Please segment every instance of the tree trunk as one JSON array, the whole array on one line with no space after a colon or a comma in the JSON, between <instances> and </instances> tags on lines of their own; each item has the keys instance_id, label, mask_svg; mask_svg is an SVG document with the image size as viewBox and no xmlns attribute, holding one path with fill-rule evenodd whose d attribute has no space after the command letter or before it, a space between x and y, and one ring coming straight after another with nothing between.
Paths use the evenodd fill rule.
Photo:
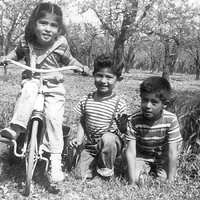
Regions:
<instances>
[{"instance_id":1,"label":"tree trunk","mask_svg":"<svg viewBox=\"0 0 200 200\"><path fill-rule=\"evenodd\" d=\"M164 62L163 67L163 77L167 78L169 81L169 75L172 74L173 74L173 70L177 59L178 52L178 48L180 44L179 43L178 39L174 37L173 40L173 45L171 50L171 54L170 51L170 41L171 39L164 35L162 35L161 38L162 43L164 44L165 54Z\"/></svg>"},{"instance_id":2,"label":"tree trunk","mask_svg":"<svg viewBox=\"0 0 200 200\"><path fill-rule=\"evenodd\" d=\"M196 70L196 75L195 80L199 80L200 71L199 66L198 66Z\"/></svg>"},{"instance_id":3,"label":"tree trunk","mask_svg":"<svg viewBox=\"0 0 200 200\"><path fill-rule=\"evenodd\" d=\"M113 48L113 53L117 55L123 62L124 60L124 42L126 41L122 40L120 39L122 38L118 38L115 42L114 49Z\"/></svg>"},{"instance_id":4,"label":"tree trunk","mask_svg":"<svg viewBox=\"0 0 200 200\"><path fill-rule=\"evenodd\" d=\"M163 75L162 76L168 80L169 80L169 76L170 76L172 68L172 56L167 55L169 56L166 57L165 55L165 62L163 66Z\"/></svg>"},{"instance_id":5,"label":"tree trunk","mask_svg":"<svg viewBox=\"0 0 200 200\"><path fill-rule=\"evenodd\" d=\"M133 67L134 63L135 54L133 50L133 46L130 46L128 50L127 56L126 56L125 61L125 65L124 69L125 67L125 72L128 73L129 73L130 69Z\"/></svg>"},{"instance_id":6,"label":"tree trunk","mask_svg":"<svg viewBox=\"0 0 200 200\"><path fill-rule=\"evenodd\" d=\"M0 45L0 57L3 56L4 56L3 44L3 40ZM4 79L8 78L7 77L7 67L8 66L4 65Z\"/></svg>"},{"instance_id":7,"label":"tree trunk","mask_svg":"<svg viewBox=\"0 0 200 200\"><path fill-rule=\"evenodd\" d=\"M196 65L196 78L194 79L199 80L200 70L200 65L199 56L199 52L197 48L196 53L195 63Z\"/></svg>"},{"instance_id":8,"label":"tree trunk","mask_svg":"<svg viewBox=\"0 0 200 200\"><path fill-rule=\"evenodd\" d=\"M154 73L156 69L156 58L153 56L151 56L151 63L150 67L151 73Z\"/></svg>"},{"instance_id":9,"label":"tree trunk","mask_svg":"<svg viewBox=\"0 0 200 200\"><path fill-rule=\"evenodd\" d=\"M167 78L165 79L169 80L170 70L170 65L163 65L163 70L162 77Z\"/></svg>"},{"instance_id":10,"label":"tree trunk","mask_svg":"<svg viewBox=\"0 0 200 200\"><path fill-rule=\"evenodd\" d=\"M165 50L164 54L165 58L164 57L163 72L162 77L167 78L165 79L169 80L170 70L170 52L169 39L163 38L165 39L162 39L164 46L164 50Z\"/></svg>"}]
</instances>

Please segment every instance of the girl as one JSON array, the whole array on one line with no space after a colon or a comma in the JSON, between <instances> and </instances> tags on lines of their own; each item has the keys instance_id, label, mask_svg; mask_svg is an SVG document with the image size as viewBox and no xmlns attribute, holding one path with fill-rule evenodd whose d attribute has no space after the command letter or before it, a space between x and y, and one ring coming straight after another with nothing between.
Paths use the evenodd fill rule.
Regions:
<instances>
[{"instance_id":1,"label":"girl","mask_svg":"<svg viewBox=\"0 0 200 200\"><path fill-rule=\"evenodd\" d=\"M62 11L57 5L49 3L40 3L33 11L26 27L25 28L25 33L20 40L18 45L15 49L2 59L2 62L6 62L7 59L19 60L24 59L24 60L28 66L44 69L49 69L61 67L64 65L75 65L82 68L88 74L88 68L79 63L70 53L69 46L65 38L62 34L64 29ZM61 167L61 155L63 148L63 135L62 126L64 110L65 94L65 90L63 84L63 77L61 73L57 72L44 75L44 81L43 85L45 97L45 105L44 105L46 116L46 124L47 132L44 139L44 150L50 153L51 168L50 177L52 181L60 181L64 180L64 174ZM37 73L31 73L25 74L21 77L25 77L22 81L22 87L18 101L17 101L13 117L10 123L10 127L3 129L0 133L2 137L6 137L10 139L16 139L22 130L27 128L28 122L33 110L38 91L39 81L39 77Z\"/></svg>"}]
</instances>

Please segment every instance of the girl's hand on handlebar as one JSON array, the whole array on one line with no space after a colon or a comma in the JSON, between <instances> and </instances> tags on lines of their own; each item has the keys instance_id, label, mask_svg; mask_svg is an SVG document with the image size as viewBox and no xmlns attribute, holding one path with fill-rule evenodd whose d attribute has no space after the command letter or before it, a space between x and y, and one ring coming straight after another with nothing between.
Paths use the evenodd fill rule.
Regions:
<instances>
[{"instance_id":1,"label":"girl's hand on handlebar","mask_svg":"<svg viewBox=\"0 0 200 200\"><path fill-rule=\"evenodd\" d=\"M1 56L0 59L0 65L4 65L3 66L8 64L9 62L9 58L8 60L6 56Z\"/></svg>"},{"instance_id":2,"label":"girl's hand on handlebar","mask_svg":"<svg viewBox=\"0 0 200 200\"><path fill-rule=\"evenodd\" d=\"M83 66L83 70L82 75L85 76L90 76L91 75L91 71L89 67L87 66Z\"/></svg>"},{"instance_id":3,"label":"girl's hand on handlebar","mask_svg":"<svg viewBox=\"0 0 200 200\"><path fill-rule=\"evenodd\" d=\"M81 72L81 74L81 75L86 76L90 76L92 74L91 71L88 66L84 66L84 64L81 69L81 71L80 71L79 67L78 69L74 69L74 72Z\"/></svg>"}]
</instances>

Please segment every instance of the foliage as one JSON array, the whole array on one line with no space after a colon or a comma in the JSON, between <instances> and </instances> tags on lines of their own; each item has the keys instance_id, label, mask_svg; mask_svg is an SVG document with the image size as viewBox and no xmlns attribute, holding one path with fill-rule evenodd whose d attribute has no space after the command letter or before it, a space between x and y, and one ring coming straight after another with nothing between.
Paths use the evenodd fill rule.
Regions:
<instances>
[{"instance_id":1,"label":"foliage","mask_svg":"<svg viewBox=\"0 0 200 200\"><path fill-rule=\"evenodd\" d=\"M169 110L177 114L181 127L181 131L184 142L184 146L187 150L187 148L191 148L193 154L199 154L200 152L200 109L199 94L195 94L187 92L182 93L175 95L174 96L168 106L168 110Z\"/></svg>"},{"instance_id":2,"label":"foliage","mask_svg":"<svg viewBox=\"0 0 200 200\"><path fill-rule=\"evenodd\" d=\"M134 1L102 1L97 0L95 1L87 1L87 3L82 6L83 10L93 9L101 23L101 28L109 33L113 37L114 41L113 49L112 51L116 53L121 59L124 59L125 53L124 47L126 42L133 34L138 32L137 28L141 22L146 16L146 14L151 7L152 7L153 1L148 1L148 2L136 0ZM133 63L134 55L135 54L131 55L131 51L127 51L130 53L126 57L126 59L129 59L125 64L126 71L128 72L131 64ZM132 50L133 46L129 49Z\"/></svg>"},{"instance_id":3,"label":"foliage","mask_svg":"<svg viewBox=\"0 0 200 200\"><path fill-rule=\"evenodd\" d=\"M154 8L147 19L148 21L144 24L143 28L145 33L150 34L156 35L160 37L160 41L164 47L163 50L163 76L169 79L169 76L172 72L178 57L179 50L181 46L184 39L188 32L189 24L194 24L195 14L194 16L193 7L189 6L187 0L181 0L178 2L173 0L171 1L161 1L157 0Z\"/></svg>"},{"instance_id":4,"label":"foliage","mask_svg":"<svg viewBox=\"0 0 200 200\"><path fill-rule=\"evenodd\" d=\"M104 33L97 27L89 23L84 23L83 25L79 24L71 24L71 26L67 29L69 29L69 33L71 50L72 54L84 64L90 66L88 67L92 68L94 57L99 54L112 51L111 50L111 42L107 36L106 37L106 33ZM81 36L76 34L78 32L82 32Z\"/></svg>"},{"instance_id":5,"label":"foliage","mask_svg":"<svg viewBox=\"0 0 200 200\"><path fill-rule=\"evenodd\" d=\"M11 105L9 102L5 102L2 106L1 104L2 108L1 108L0 123L0 129L4 129L3 128L8 126L10 121L11 120L14 108L14 104L12 103Z\"/></svg>"},{"instance_id":6,"label":"foliage","mask_svg":"<svg viewBox=\"0 0 200 200\"><path fill-rule=\"evenodd\" d=\"M41 2L41 0L33 1L18 0L18 2L17 3L9 0L3 0L0 5L0 30L1 34L3 37L3 43L5 46L5 52L7 53L9 49L16 41L19 37L23 33L25 25L26 24L32 10L38 2Z\"/></svg>"},{"instance_id":7,"label":"foliage","mask_svg":"<svg viewBox=\"0 0 200 200\"><path fill-rule=\"evenodd\" d=\"M187 0L174 1L162 1L158 0L154 1L145 1L141 0L133 1L101 1L97 0L92 2L88 0L81 5L82 11L83 12L89 9L93 9L101 23L102 30L107 31L113 38L113 51L117 52L121 57L121 53L125 57L126 69L127 73L131 67L135 64L137 57L135 54L142 46L144 52L145 50L147 55L149 55L150 61L149 67L153 70L162 67L165 71L167 78L171 72L172 73L179 55L179 50L187 47L186 42L198 29L198 17L197 13L199 9L198 7L194 7L189 4ZM150 43L155 40L153 52L146 48L146 44ZM129 53L135 51L132 55ZM139 45L138 41L142 41ZM125 42L127 42L125 47Z\"/></svg>"},{"instance_id":8,"label":"foliage","mask_svg":"<svg viewBox=\"0 0 200 200\"><path fill-rule=\"evenodd\" d=\"M87 21L82 21L74 24L73 20L69 19L69 41L73 55L84 64L92 67L93 57L102 52L114 51L125 60L126 72L130 71L140 59L148 59L148 67L153 71L161 68L166 69L167 73L172 73L177 65L181 67L195 69L199 73L200 64L199 58L199 45L198 41L199 29L199 6L193 6L186 0L172 1L164 0L165 1L157 0L153 1L139 0L130 1L130 0L117 1L109 0L92 0L82 1L76 0L72 2L68 0L60 0L55 2L61 6L65 17L68 18L71 12L77 12L77 14L82 14L93 9L99 22L95 24ZM14 44L23 31L27 20L33 7L39 0L28 1L18 0L16 4L9 0L2 0L0 4L1 9L0 14L0 31L4 41L1 47L7 50ZM187 57L191 62L184 62L184 65L179 62L182 57ZM137 56L140 52L146 57L142 58ZM74 13L73 17L77 17ZM176 63L178 59L178 65Z\"/></svg>"}]
</instances>

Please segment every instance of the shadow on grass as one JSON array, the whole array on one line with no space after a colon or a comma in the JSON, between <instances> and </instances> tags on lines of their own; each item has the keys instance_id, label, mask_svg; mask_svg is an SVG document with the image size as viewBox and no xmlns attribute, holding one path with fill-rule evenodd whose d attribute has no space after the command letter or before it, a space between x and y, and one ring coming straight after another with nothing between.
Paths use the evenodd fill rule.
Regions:
<instances>
[{"instance_id":1,"label":"shadow on grass","mask_svg":"<svg viewBox=\"0 0 200 200\"><path fill-rule=\"evenodd\" d=\"M128 181L128 174L127 163L125 153L125 148L122 153L121 152L120 156L117 157L115 164L115 176L119 178L121 179L119 180L124 180Z\"/></svg>"},{"instance_id":2,"label":"shadow on grass","mask_svg":"<svg viewBox=\"0 0 200 200\"><path fill-rule=\"evenodd\" d=\"M0 163L1 174L0 175L0 185L7 185L7 189L10 191L17 190L20 194L24 196L25 192L26 174L25 160L15 156L13 153L13 149L11 146L10 150L8 146L8 149L3 152L0 157L1 162ZM34 188L34 190L31 189L34 195L34 191L38 193L38 191L46 191L49 193L54 194L58 194L60 191L57 184L50 182L49 179L45 173L45 161L38 161L32 179L32 183L31 188Z\"/></svg>"}]
</instances>

